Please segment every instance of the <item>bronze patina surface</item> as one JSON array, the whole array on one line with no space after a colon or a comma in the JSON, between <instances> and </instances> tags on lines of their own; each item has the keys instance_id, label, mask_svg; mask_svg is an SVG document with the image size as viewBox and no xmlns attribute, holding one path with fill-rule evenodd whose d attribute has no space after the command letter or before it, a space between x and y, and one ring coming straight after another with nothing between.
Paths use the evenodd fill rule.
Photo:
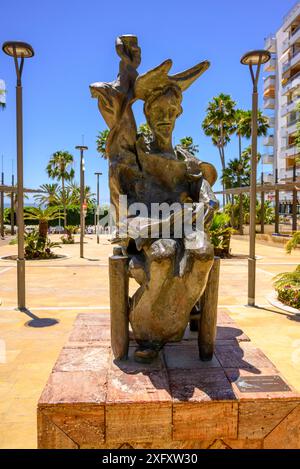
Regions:
<instances>
[{"instance_id":1,"label":"bronze patina surface","mask_svg":"<svg viewBox=\"0 0 300 469\"><path fill-rule=\"evenodd\" d=\"M183 72L171 75L172 60L168 59L143 75L138 75L137 68L142 60L137 36L127 35L117 38L116 49L121 59L117 79L111 83L100 82L90 85L92 96L98 99L99 109L110 130L106 147L106 155L109 161L109 178L111 201L116 210L116 221L117 231L115 239L128 259L128 275L134 278L140 286L129 301L128 315L135 339L139 346L135 355L137 361L151 361L165 343L181 340L190 318L190 313L203 293L214 258L214 252L208 236L208 228L218 204L211 188L217 177L216 169L210 164L200 161L185 148L172 146L172 134L177 117L182 113L182 93L210 66L209 62L204 61ZM178 235L174 227L179 218L183 215L186 204L190 204L192 212L191 225L195 225L197 217L201 217L203 227L202 232L196 230ZM138 98L144 102L144 113L152 136L138 135L132 105ZM119 212L120 195L127 196L128 216L125 221L128 226L125 237L123 232L124 220ZM172 208L167 217L152 215L153 204L164 204ZM135 213L136 203L146 207L147 214ZM111 280L111 292L118 293L118 280L114 275L113 285ZM163 229L169 223L170 231L166 237ZM201 212L197 212L196 204L203 203ZM123 354L118 351L117 358L126 356L125 349Z\"/></svg>"}]
</instances>

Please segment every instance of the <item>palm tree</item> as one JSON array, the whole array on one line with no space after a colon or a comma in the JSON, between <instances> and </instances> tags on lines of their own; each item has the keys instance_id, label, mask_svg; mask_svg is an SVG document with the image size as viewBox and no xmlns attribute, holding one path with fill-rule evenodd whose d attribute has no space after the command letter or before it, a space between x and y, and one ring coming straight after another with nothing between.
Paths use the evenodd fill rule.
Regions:
<instances>
[{"instance_id":1,"label":"palm tree","mask_svg":"<svg viewBox=\"0 0 300 469\"><path fill-rule=\"evenodd\" d=\"M231 188L250 185L251 165L251 146L248 146L241 154L241 158L235 158L229 161L226 168L222 172L221 180L226 188ZM257 156L257 163L261 160L261 155L258 151Z\"/></svg>"},{"instance_id":2,"label":"palm tree","mask_svg":"<svg viewBox=\"0 0 300 469\"><path fill-rule=\"evenodd\" d=\"M73 181L67 186L68 205L72 206L80 206L80 187L77 182ZM84 198L88 206L96 203L95 196L95 194L91 192L91 188L89 186L85 186L84 191Z\"/></svg>"},{"instance_id":3,"label":"palm tree","mask_svg":"<svg viewBox=\"0 0 300 469\"><path fill-rule=\"evenodd\" d=\"M39 207L32 207L26 208L24 215L24 220L39 220L39 236L44 239L48 238L47 237L48 229L48 225L49 221L57 220L62 217L57 207L48 207L44 210L41 206Z\"/></svg>"},{"instance_id":4,"label":"palm tree","mask_svg":"<svg viewBox=\"0 0 300 469\"><path fill-rule=\"evenodd\" d=\"M97 151L103 158L107 158L106 151L106 145L108 136L110 131L107 129L104 130L99 132L97 137L96 139ZM147 123L142 123L137 130L137 135L139 138L142 134L144 138L146 143L147 143L151 142L152 138L152 133Z\"/></svg>"},{"instance_id":5,"label":"palm tree","mask_svg":"<svg viewBox=\"0 0 300 469\"><path fill-rule=\"evenodd\" d=\"M146 123L141 123L137 130L137 135L138 137L143 136L146 143L151 143L152 140L153 142L153 135L151 130L148 124Z\"/></svg>"},{"instance_id":6,"label":"palm tree","mask_svg":"<svg viewBox=\"0 0 300 469\"><path fill-rule=\"evenodd\" d=\"M226 168L222 172L221 180L223 185L226 189L231 188L245 186L250 186L251 164L251 146L249 146L241 153L240 158L235 158L229 161ZM241 208L241 203L243 204L244 198L240 198L242 194L240 194L239 199L239 220L238 224L241 234L242 230L244 217L243 210L243 205ZM231 215L233 221L234 203L234 196L232 196L231 205ZM261 153L257 153L257 162L259 162L261 157Z\"/></svg>"},{"instance_id":7,"label":"palm tree","mask_svg":"<svg viewBox=\"0 0 300 469\"><path fill-rule=\"evenodd\" d=\"M225 155L225 147L230 140L231 135L236 131L236 111L235 107L236 103L232 100L231 96L223 93L222 93L217 96L213 97L212 101L209 103L206 111L207 113L202 123L202 127L206 136L211 136L213 145L217 146L219 153L222 169L224 171L226 166ZM223 194L223 202L226 200Z\"/></svg>"},{"instance_id":8,"label":"palm tree","mask_svg":"<svg viewBox=\"0 0 300 469\"><path fill-rule=\"evenodd\" d=\"M186 150L193 155L197 154L197 153L199 150L199 146L194 144L193 142L193 138L189 136L183 137L185 138L180 139L179 144L175 146L177 147L181 147Z\"/></svg>"},{"instance_id":9,"label":"palm tree","mask_svg":"<svg viewBox=\"0 0 300 469\"><path fill-rule=\"evenodd\" d=\"M241 109L236 109L236 135L238 136L239 146L239 160L242 161L242 137L250 139L251 135L252 125L252 111L250 110L246 111ZM269 126L268 122L268 118L262 114L263 113L258 109L257 122L257 136L266 136ZM240 234L243 234L243 195L241 192L239 199L239 226Z\"/></svg>"},{"instance_id":10,"label":"palm tree","mask_svg":"<svg viewBox=\"0 0 300 469\"><path fill-rule=\"evenodd\" d=\"M108 136L110 131L107 129L104 130L99 132L99 133L96 139L97 151L103 158L107 158L106 151L106 144Z\"/></svg>"},{"instance_id":11,"label":"palm tree","mask_svg":"<svg viewBox=\"0 0 300 469\"><path fill-rule=\"evenodd\" d=\"M39 205L48 206L57 206L59 203L59 199L58 195L60 187L58 183L48 184L41 184L40 189L44 192L42 193L36 194L32 197L37 201Z\"/></svg>"},{"instance_id":12,"label":"palm tree","mask_svg":"<svg viewBox=\"0 0 300 469\"><path fill-rule=\"evenodd\" d=\"M47 166L46 170L50 178L56 179L62 183L62 201L64 216L64 226L68 225L67 224L66 201L65 181L71 181L74 177L74 172L73 168L68 169L74 160L73 155L66 151L56 151L51 157Z\"/></svg>"}]
</instances>

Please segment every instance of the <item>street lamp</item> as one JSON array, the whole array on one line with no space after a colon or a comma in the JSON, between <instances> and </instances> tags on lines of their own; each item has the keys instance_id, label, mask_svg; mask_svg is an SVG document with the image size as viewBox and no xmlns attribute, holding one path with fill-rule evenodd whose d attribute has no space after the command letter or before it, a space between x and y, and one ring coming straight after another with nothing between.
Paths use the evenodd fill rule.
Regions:
<instances>
[{"instance_id":1,"label":"street lamp","mask_svg":"<svg viewBox=\"0 0 300 469\"><path fill-rule=\"evenodd\" d=\"M96 172L94 173L97 177L97 203L96 220L96 224L97 240L97 244L99 244L99 218L100 205L99 195L100 197L99 190L99 176L103 174L100 172Z\"/></svg>"},{"instance_id":2,"label":"street lamp","mask_svg":"<svg viewBox=\"0 0 300 469\"><path fill-rule=\"evenodd\" d=\"M258 103L258 96L257 87L261 66L263 64L269 61L271 56L270 52L265 50L254 50L243 55L241 59L241 63L249 66L251 76L253 85L252 100L252 113L251 136L251 166L250 189L250 240L248 264L248 306L255 306L255 279L256 269L255 246L256 222L256 189L257 167L257 125ZM255 74L253 67L256 66Z\"/></svg>"},{"instance_id":3,"label":"street lamp","mask_svg":"<svg viewBox=\"0 0 300 469\"><path fill-rule=\"evenodd\" d=\"M34 56L34 51L31 45L24 42L16 41L8 41L2 44L2 48L3 52L14 58L17 79L16 90L16 114L17 136L17 194L18 202L17 213L18 235L18 247L17 270L17 285L18 309L22 310L26 309L25 302L25 270L24 247L24 219L23 210L24 206L23 193L23 130L22 95L22 81L21 81L24 62L24 58L30 58Z\"/></svg>"},{"instance_id":4,"label":"street lamp","mask_svg":"<svg viewBox=\"0 0 300 469\"><path fill-rule=\"evenodd\" d=\"M80 257L83 258L84 256L84 232L85 228L84 211L84 177L85 167L83 155L84 150L88 150L88 147L83 145L79 145L74 148L80 150Z\"/></svg>"}]
</instances>

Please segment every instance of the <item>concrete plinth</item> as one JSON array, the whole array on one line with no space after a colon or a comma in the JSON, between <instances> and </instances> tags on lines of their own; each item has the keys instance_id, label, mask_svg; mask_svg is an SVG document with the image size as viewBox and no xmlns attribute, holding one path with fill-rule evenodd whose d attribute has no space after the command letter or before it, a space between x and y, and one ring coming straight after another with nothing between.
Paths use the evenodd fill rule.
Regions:
<instances>
[{"instance_id":1,"label":"concrete plinth","mask_svg":"<svg viewBox=\"0 0 300 469\"><path fill-rule=\"evenodd\" d=\"M113 361L110 345L110 327L108 314L79 314L74 325L72 332L55 365L38 404L38 448L172 448L176 449L185 448L300 448L300 395L289 386L275 367L261 351L254 347L246 336L226 313L220 309L218 319L217 344L212 362L201 362L198 357L197 333L187 332L182 342L167 345L155 362L150 365L136 364L133 359L134 341L130 342L129 361Z\"/></svg>"}]
</instances>

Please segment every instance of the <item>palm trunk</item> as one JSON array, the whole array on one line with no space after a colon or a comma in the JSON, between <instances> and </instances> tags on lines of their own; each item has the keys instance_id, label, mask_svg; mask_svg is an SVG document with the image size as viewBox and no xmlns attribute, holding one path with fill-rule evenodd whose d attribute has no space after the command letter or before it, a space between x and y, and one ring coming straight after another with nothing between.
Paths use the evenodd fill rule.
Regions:
<instances>
[{"instance_id":1,"label":"palm trunk","mask_svg":"<svg viewBox=\"0 0 300 469\"><path fill-rule=\"evenodd\" d=\"M218 147L219 153L222 169L223 172L225 168L225 163L222 151L222 149L219 145ZM223 193L223 208L225 205L225 194ZM224 193L225 189L225 185L223 180L222 185L222 187Z\"/></svg>"},{"instance_id":2,"label":"palm trunk","mask_svg":"<svg viewBox=\"0 0 300 469\"><path fill-rule=\"evenodd\" d=\"M48 232L48 221L44 220L40 220L39 223L39 233L40 237L46 240Z\"/></svg>"},{"instance_id":3,"label":"palm trunk","mask_svg":"<svg viewBox=\"0 0 300 469\"><path fill-rule=\"evenodd\" d=\"M63 204L64 218L64 229L67 225L67 220L66 207L65 194L65 190L64 177L62 177L62 200Z\"/></svg>"},{"instance_id":4,"label":"palm trunk","mask_svg":"<svg viewBox=\"0 0 300 469\"><path fill-rule=\"evenodd\" d=\"M223 122L221 122L220 137L221 138L220 142L221 142L220 149L220 153L222 168L224 172L226 166L225 163L224 141L224 133ZM223 197L223 207L225 204L225 199L227 204L229 201L229 197L226 193L226 197L224 194ZM225 186L223 182L223 191L225 190Z\"/></svg>"},{"instance_id":5,"label":"palm trunk","mask_svg":"<svg viewBox=\"0 0 300 469\"><path fill-rule=\"evenodd\" d=\"M240 193L239 198L239 223L238 221L239 229L239 234L242 235L243 235L243 195L244 194ZM241 163L242 159L241 140L241 135L239 134L238 133L239 143L239 160ZM239 187L241 183L240 177L239 175L238 182Z\"/></svg>"}]
</instances>

